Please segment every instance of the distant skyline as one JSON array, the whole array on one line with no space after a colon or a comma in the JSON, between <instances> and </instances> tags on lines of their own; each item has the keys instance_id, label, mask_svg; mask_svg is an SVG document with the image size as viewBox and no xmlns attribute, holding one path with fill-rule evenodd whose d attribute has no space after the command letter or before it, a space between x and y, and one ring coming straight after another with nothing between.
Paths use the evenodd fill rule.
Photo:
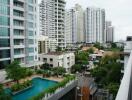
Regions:
<instances>
[{"instance_id":1,"label":"distant skyline","mask_svg":"<svg viewBox=\"0 0 132 100\"><path fill-rule=\"evenodd\" d=\"M112 24L115 28L115 41L120 40L120 39L125 40L127 35L132 36L132 12L131 14L132 8L132 0L65 0L66 2L66 9L69 9L75 6L76 3L80 4L83 8L85 11L85 8L90 7L104 8L106 11L106 20L111 21L112 21ZM40 3L41 0L39 0Z\"/></svg>"}]
</instances>

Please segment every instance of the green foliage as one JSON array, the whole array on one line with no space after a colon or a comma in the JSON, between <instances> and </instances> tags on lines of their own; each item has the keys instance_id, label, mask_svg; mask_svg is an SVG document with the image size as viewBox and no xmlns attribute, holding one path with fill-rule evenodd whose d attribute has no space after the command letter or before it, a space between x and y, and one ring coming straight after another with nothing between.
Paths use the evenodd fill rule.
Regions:
<instances>
[{"instance_id":1,"label":"green foliage","mask_svg":"<svg viewBox=\"0 0 132 100\"><path fill-rule=\"evenodd\" d=\"M36 74L43 74L43 70L36 70Z\"/></svg>"},{"instance_id":2,"label":"green foliage","mask_svg":"<svg viewBox=\"0 0 132 100\"><path fill-rule=\"evenodd\" d=\"M88 61L88 52L87 52L82 51L76 54L75 55L75 60L76 62L84 60L82 61Z\"/></svg>"},{"instance_id":3,"label":"green foliage","mask_svg":"<svg viewBox=\"0 0 132 100\"><path fill-rule=\"evenodd\" d=\"M42 69L47 70L51 70L51 68L49 64L47 63L46 63L42 65L41 68Z\"/></svg>"},{"instance_id":4,"label":"green foliage","mask_svg":"<svg viewBox=\"0 0 132 100\"><path fill-rule=\"evenodd\" d=\"M51 94L55 92L58 88L65 87L66 84L72 80L76 79L74 78L76 77L72 75L68 75L68 76L64 78L65 79L54 86L49 88L45 90L41 93L36 96L33 97L29 100L42 100L42 99L45 95L46 94Z\"/></svg>"},{"instance_id":5,"label":"green foliage","mask_svg":"<svg viewBox=\"0 0 132 100\"><path fill-rule=\"evenodd\" d=\"M110 83L106 88L108 89L110 93L112 93L114 98L115 98L119 88L119 84L115 83Z\"/></svg>"},{"instance_id":6,"label":"green foliage","mask_svg":"<svg viewBox=\"0 0 132 100\"><path fill-rule=\"evenodd\" d=\"M111 48L117 48L117 47L116 43L111 43Z\"/></svg>"},{"instance_id":7,"label":"green foliage","mask_svg":"<svg viewBox=\"0 0 132 100\"><path fill-rule=\"evenodd\" d=\"M56 67L51 70L55 73L54 74L58 76L59 75L64 75L66 72L65 68L61 67Z\"/></svg>"},{"instance_id":8,"label":"green foliage","mask_svg":"<svg viewBox=\"0 0 132 100\"><path fill-rule=\"evenodd\" d=\"M105 56L105 57L101 59L100 64L95 69L91 70L91 73L94 78L95 76L95 81L99 84L101 84L104 88L109 89L112 94L116 95L118 88L118 84L120 84L121 74L121 69L122 67L120 63L116 61L118 60L116 59L119 59L119 56L117 55L113 55L115 56Z\"/></svg>"},{"instance_id":9,"label":"green foliage","mask_svg":"<svg viewBox=\"0 0 132 100\"><path fill-rule=\"evenodd\" d=\"M30 69L26 69L26 74L24 75L28 76L32 76L34 73L35 72Z\"/></svg>"},{"instance_id":10,"label":"green foliage","mask_svg":"<svg viewBox=\"0 0 132 100\"><path fill-rule=\"evenodd\" d=\"M57 45L56 52L62 51L62 48L58 46Z\"/></svg>"},{"instance_id":11,"label":"green foliage","mask_svg":"<svg viewBox=\"0 0 132 100\"><path fill-rule=\"evenodd\" d=\"M10 95L6 94L5 92L2 84L0 84L0 100L12 100Z\"/></svg>"},{"instance_id":12,"label":"green foliage","mask_svg":"<svg viewBox=\"0 0 132 100\"><path fill-rule=\"evenodd\" d=\"M19 80L26 77L25 72L26 74L26 69L20 66L20 63L16 61L13 61L11 64L6 67L7 77L7 78L12 79L15 81L17 81L18 84L19 82Z\"/></svg>"},{"instance_id":13,"label":"green foliage","mask_svg":"<svg viewBox=\"0 0 132 100\"><path fill-rule=\"evenodd\" d=\"M16 92L24 89L32 85L32 81L25 81L24 83L14 84L11 88L12 92Z\"/></svg>"},{"instance_id":14,"label":"green foliage","mask_svg":"<svg viewBox=\"0 0 132 100\"><path fill-rule=\"evenodd\" d=\"M94 49L92 48L91 48L86 51L90 54L93 54L94 53Z\"/></svg>"},{"instance_id":15,"label":"green foliage","mask_svg":"<svg viewBox=\"0 0 132 100\"><path fill-rule=\"evenodd\" d=\"M78 64L76 64L72 66L71 69L72 74L73 73L80 72L81 70L81 66Z\"/></svg>"}]
</instances>

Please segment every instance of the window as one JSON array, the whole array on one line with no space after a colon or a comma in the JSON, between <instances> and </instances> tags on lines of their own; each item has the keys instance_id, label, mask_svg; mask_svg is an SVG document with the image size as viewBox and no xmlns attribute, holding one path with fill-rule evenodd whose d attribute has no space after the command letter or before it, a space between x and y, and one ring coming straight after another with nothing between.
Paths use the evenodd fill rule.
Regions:
<instances>
[{"instance_id":1,"label":"window","mask_svg":"<svg viewBox=\"0 0 132 100\"><path fill-rule=\"evenodd\" d=\"M19 55L24 53L23 49L15 49L14 51L14 55Z\"/></svg>"},{"instance_id":2,"label":"window","mask_svg":"<svg viewBox=\"0 0 132 100\"><path fill-rule=\"evenodd\" d=\"M28 35L30 36L34 36L34 35L33 31L28 31Z\"/></svg>"},{"instance_id":3,"label":"window","mask_svg":"<svg viewBox=\"0 0 132 100\"><path fill-rule=\"evenodd\" d=\"M50 59L51 63L53 60L51 57Z\"/></svg>"},{"instance_id":4,"label":"window","mask_svg":"<svg viewBox=\"0 0 132 100\"><path fill-rule=\"evenodd\" d=\"M13 15L21 17L24 17L24 12L22 11L14 10L13 13Z\"/></svg>"},{"instance_id":5,"label":"window","mask_svg":"<svg viewBox=\"0 0 132 100\"><path fill-rule=\"evenodd\" d=\"M19 20L14 20L13 23L14 21L14 26L23 26L24 24L24 22Z\"/></svg>"},{"instance_id":6,"label":"window","mask_svg":"<svg viewBox=\"0 0 132 100\"><path fill-rule=\"evenodd\" d=\"M29 61L34 61L34 56L28 56L27 59Z\"/></svg>"},{"instance_id":7,"label":"window","mask_svg":"<svg viewBox=\"0 0 132 100\"><path fill-rule=\"evenodd\" d=\"M30 6L29 4L28 9L29 11L33 12L33 6Z\"/></svg>"},{"instance_id":8,"label":"window","mask_svg":"<svg viewBox=\"0 0 132 100\"><path fill-rule=\"evenodd\" d=\"M0 50L0 58L9 58L10 56L10 50Z\"/></svg>"},{"instance_id":9,"label":"window","mask_svg":"<svg viewBox=\"0 0 132 100\"><path fill-rule=\"evenodd\" d=\"M28 48L28 52L31 53L35 52L34 51L34 48Z\"/></svg>"},{"instance_id":10,"label":"window","mask_svg":"<svg viewBox=\"0 0 132 100\"><path fill-rule=\"evenodd\" d=\"M5 60L7 61L0 61L0 69L4 69L6 65L7 66L9 63L10 65L10 60Z\"/></svg>"},{"instance_id":11,"label":"window","mask_svg":"<svg viewBox=\"0 0 132 100\"><path fill-rule=\"evenodd\" d=\"M9 25L9 18L5 16L0 16L0 25Z\"/></svg>"},{"instance_id":12,"label":"window","mask_svg":"<svg viewBox=\"0 0 132 100\"><path fill-rule=\"evenodd\" d=\"M29 22L28 25L29 28L33 28L33 23L31 22Z\"/></svg>"},{"instance_id":13,"label":"window","mask_svg":"<svg viewBox=\"0 0 132 100\"><path fill-rule=\"evenodd\" d=\"M33 0L28 0L28 4L29 3L33 4Z\"/></svg>"},{"instance_id":14,"label":"window","mask_svg":"<svg viewBox=\"0 0 132 100\"><path fill-rule=\"evenodd\" d=\"M33 16L34 18L33 14L28 14L28 18L29 20L33 20L34 19Z\"/></svg>"},{"instance_id":15,"label":"window","mask_svg":"<svg viewBox=\"0 0 132 100\"><path fill-rule=\"evenodd\" d=\"M10 45L10 40L8 39L0 39L0 47L9 47Z\"/></svg>"},{"instance_id":16,"label":"window","mask_svg":"<svg viewBox=\"0 0 132 100\"><path fill-rule=\"evenodd\" d=\"M34 44L34 40L32 39L27 40L29 41L29 44Z\"/></svg>"},{"instance_id":17,"label":"window","mask_svg":"<svg viewBox=\"0 0 132 100\"><path fill-rule=\"evenodd\" d=\"M4 4L8 5L9 4L9 0L0 0L1 5L2 4Z\"/></svg>"},{"instance_id":18,"label":"window","mask_svg":"<svg viewBox=\"0 0 132 100\"><path fill-rule=\"evenodd\" d=\"M0 36L9 36L10 35L10 31L9 28L4 27L0 27Z\"/></svg>"},{"instance_id":19,"label":"window","mask_svg":"<svg viewBox=\"0 0 132 100\"><path fill-rule=\"evenodd\" d=\"M0 8L0 14L10 15L9 14L9 7L5 6L6 5L1 5Z\"/></svg>"},{"instance_id":20,"label":"window","mask_svg":"<svg viewBox=\"0 0 132 100\"><path fill-rule=\"evenodd\" d=\"M43 58L43 62L47 62L47 58Z\"/></svg>"},{"instance_id":21,"label":"window","mask_svg":"<svg viewBox=\"0 0 132 100\"><path fill-rule=\"evenodd\" d=\"M18 36L23 35L24 35L24 31L23 30L15 29L14 30L14 35Z\"/></svg>"}]
</instances>

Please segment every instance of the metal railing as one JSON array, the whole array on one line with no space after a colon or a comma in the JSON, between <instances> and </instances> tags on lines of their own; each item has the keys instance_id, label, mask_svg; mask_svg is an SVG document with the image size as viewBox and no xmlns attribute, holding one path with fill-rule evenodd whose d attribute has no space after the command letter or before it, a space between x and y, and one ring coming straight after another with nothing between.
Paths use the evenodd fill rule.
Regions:
<instances>
[{"instance_id":1,"label":"metal railing","mask_svg":"<svg viewBox=\"0 0 132 100\"><path fill-rule=\"evenodd\" d=\"M132 100L132 51L131 51L127 65L125 71L124 70L124 75L120 85L120 87L117 94L116 99L117 100Z\"/></svg>"}]
</instances>

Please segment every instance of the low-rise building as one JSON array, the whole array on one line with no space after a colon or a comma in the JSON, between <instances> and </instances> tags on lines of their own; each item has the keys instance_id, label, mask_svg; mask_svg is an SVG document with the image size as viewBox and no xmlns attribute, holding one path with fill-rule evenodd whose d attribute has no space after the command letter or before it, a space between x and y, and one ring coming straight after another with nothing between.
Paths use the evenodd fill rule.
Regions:
<instances>
[{"instance_id":1,"label":"low-rise building","mask_svg":"<svg viewBox=\"0 0 132 100\"><path fill-rule=\"evenodd\" d=\"M40 55L39 59L41 59L39 60L45 62L43 63L48 63L50 67L64 67L68 73L69 71L70 73L71 65L72 67L75 63L75 56L73 52L64 52L66 53L60 52L53 52L49 53Z\"/></svg>"},{"instance_id":2,"label":"low-rise building","mask_svg":"<svg viewBox=\"0 0 132 100\"><path fill-rule=\"evenodd\" d=\"M47 37L49 36L45 36L41 35L38 37L38 50L39 54L42 54L50 52L55 52L57 47L57 44L55 39L51 39Z\"/></svg>"}]
</instances>

